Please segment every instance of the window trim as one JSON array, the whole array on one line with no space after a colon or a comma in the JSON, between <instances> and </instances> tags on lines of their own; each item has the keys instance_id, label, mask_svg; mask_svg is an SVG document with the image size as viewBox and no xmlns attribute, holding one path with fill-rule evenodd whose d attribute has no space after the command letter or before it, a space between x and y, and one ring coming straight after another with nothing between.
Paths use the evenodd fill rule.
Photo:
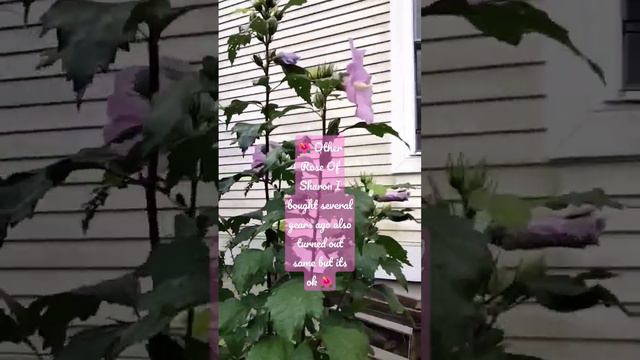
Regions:
<instances>
[{"instance_id":1,"label":"window trim","mask_svg":"<svg viewBox=\"0 0 640 360\"><path fill-rule=\"evenodd\" d=\"M391 150L393 158L391 167L394 174L409 173L416 173L420 171L420 150L418 144L420 138L416 132L420 113L418 93L419 70L418 66L419 60L416 55L416 40L420 34L420 24L415 13L420 4L417 0L412 1L390 1L391 62L391 125L399 134L401 138L409 143L409 148L401 141L394 137L391 141ZM408 72L417 76L407 76ZM414 119L410 122L406 119Z\"/></svg>"}]
</instances>

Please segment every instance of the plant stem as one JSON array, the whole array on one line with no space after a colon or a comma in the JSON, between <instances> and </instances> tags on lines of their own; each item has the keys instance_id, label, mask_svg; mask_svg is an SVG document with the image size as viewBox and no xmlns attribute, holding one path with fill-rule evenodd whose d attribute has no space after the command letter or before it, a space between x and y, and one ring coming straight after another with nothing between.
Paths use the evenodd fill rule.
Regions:
<instances>
[{"instance_id":1,"label":"plant stem","mask_svg":"<svg viewBox=\"0 0 640 360\"><path fill-rule=\"evenodd\" d=\"M156 193L158 178L158 152L153 152L149 157L147 180L145 188L145 193L147 208L147 216L149 231L150 244L152 249L156 247L159 243L160 238L159 233L158 214ZM149 100L151 100L154 94L158 92L159 88L159 34L151 30L148 42L149 70Z\"/></svg>"},{"instance_id":2,"label":"plant stem","mask_svg":"<svg viewBox=\"0 0 640 360\"><path fill-rule=\"evenodd\" d=\"M269 37L264 41L265 49L264 73L267 80L267 85L265 88L265 103L263 109L269 109L271 89L269 83L270 66L271 62L270 53L270 44L271 38ZM270 198L269 189L269 173L267 170L264 175L265 197L266 202L268 202ZM268 125L265 134L265 154L268 154L270 148L269 135L270 130ZM272 287L272 282L271 273L267 271L266 277L267 287L270 293ZM268 315L267 330L267 334L272 334L272 326L270 320L270 314ZM265 123L269 123L269 114L268 110L263 110L264 112Z\"/></svg>"},{"instance_id":3,"label":"plant stem","mask_svg":"<svg viewBox=\"0 0 640 360\"><path fill-rule=\"evenodd\" d=\"M189 208L186 214L191 218L196 218L197 202L198 176L197 173L192 175L190 193L190 201ZM187 327L184 339L185 341L185 353L189 354L191 345L190 339L193 337L193 327L195 312L193 308L189 308L187 316Z\"/></svg>"}]
</instances>

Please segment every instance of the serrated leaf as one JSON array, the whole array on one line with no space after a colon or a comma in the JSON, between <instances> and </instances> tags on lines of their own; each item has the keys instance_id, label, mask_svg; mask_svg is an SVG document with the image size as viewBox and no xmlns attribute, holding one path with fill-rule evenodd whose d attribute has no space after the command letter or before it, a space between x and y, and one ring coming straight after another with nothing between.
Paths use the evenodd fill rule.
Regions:
<instances>
[{"instance_id":1,"label":"serrated leaf","mask_svg":"<svg viewBox=\"0 0 640 360\"><path fill-rule=\"evenodd\" d=\"M281 66L285 75L284 80L288 82L289 87L293 89L299 97L301 97L305 102L310 104L312 102L311 97L311 80L309 79L307 71L303 68L296 65L290 65L282 63Z\"/></svg>"},{"instance_id":2,"label":"serrated leaf","mask_svg":"<svg viewBox=\"0 0 640 360\"><path fill-rule=\"evenodd\" d=\"M243 155L249 147L253 145L257 139L261 137L267 128L267 124L262 123L260 124L238 123L232 128L232 133L236 133L236 139L233 143L237 143L241 150Z\"/></svg>"},{"instance_id":3,"label":"serrated leaf","mask_svg":"<svg viewBox=\"0 0 640 360\"><path fill-rule=\"evenodd\" d=\"M134 40L135 31L126 31L125 26L137 2L133 1L117 3L111 3L95 2L87 0L58 0L42 16L40 20L42 24L41 36L45 35L52 29L56 29L58 44L57 50L43 52L44 58L40 67L51 65L59 60L62 60L62 67L66 73L66 79L72 80L78 106L88 85L92 82L96 72L106 70L110 64L115 62L118 49L129 50L129 43Z\"/></svg>"},{"instance_id":4,"label":"serrated leaf","mask_svg":"<svg viewBox=\"0 0 640 360\"><path fill-rule=\"evenodd\" d=\"M325 346L330 359L333 360L368 360L369 342L368 336L360 330L353 328L348 328L337 326L326 326L321 329L320 336L322 342Z\"/></svg>"},{"instance_id":5,"label":"serrated leaf","mask_svg":"<svg viewBox=\"0 0 640 360\"><path fill-rule=\"evenodd\" d=\"M103 359L114 342L126 327L126 325L118 324L87 329L80 332L71 337L68 344L64 347L60 353L55 356L55 360L99 360Z\"/></svg>"},{"instance_id":6,"label":"serrated leaf","mask_svg":"<svg viewBox=\"0 0 640 360\"><path fill-rule=\"evenodd\" d=\"M368 124L365 122L360 122L348 127L340 132L343 133L350 129L360 128L364 129L371 134L381 138L388 134L393 136L397 138L403 142L409 148L409 144L401 138L398 132L386 123L374 123Z\"/></svg>"},{"instance_id":7,"label":"serrated leaf","mask_svg":"<svg viewBox=\"0 0 640 360\"><path fill-rule=\"evenodd\" d=\"M274 271L274 257L273 248L264 250L254 249L244 249L235 259L232 271L232 281L238 292L243 293L248 291L255 285L266 282L266 273Z\"/></svg>"},{"instance_id":8,"label":"serrated leaf","mask_svg":"<svg viewBox=\"0 0 640 360\"><path fill-rule=\"evenodd\" d=\"M121 159L120 155L106 148L82 149L76 154L40 169L14 174L5 179L0 178L0 247L7 234L7 228L33 216L35 208L41 198L54 187L60 185L72 171L87 169L104 169L109 167L112 162Z\"/></svg>"},{"instance_id":9,"label":"serrated leaf","mask_svg":"<svg viewBox=\"0 0 640 360\"><path fill-rule=\"evenodd\" d=\"M247 322L247 318L250 312L251 308L247 306L242 302L235 298L231 298L219 303L219 331L222 336L228 335L236 331L236 329L243 325Z\"/></svg>"},{"instance_id":10,"label":"serrated leaf","mask_svg":"<svg viewBox=\"0 0 640 360\"><path fill-rule=\"evenodd\" d=\"M230 123L233 115L239 115L243 113L250 103L250 102L241 101L241 100L234 99L228 106L224 107L224 115L226 116L225 123L227 127Z\"/></svg>"},{"instance_id":11,"label":"serrated leaf","mask_svg":"<svg viewBox=\"0 0 640 360\"><path fill-rule=\"evenodd\" d=\"M375 274L385 256L387 255L384 247L380 245L372 243L365 243L362 249L362 254L358 251L356 251L356 267L361 275L367 279L372 280L375 278Z\"/></svg>"},{"instance_id":12,"label":"serrated leaf","mask_svg":"<svg viewBox=\"0 0 640 360\"><path fill-rule=\"evenodd\" d=\"M293 344L282 337L276 336L272 336L261 340L252 347L247 356L247 360L295 360L292 357L294 350Z\"/></svg>"},{"instance_id":13,"label":"serrated leaf","mask_svg":"<svg viewBox=\"0 0 640 360\"><path fill-rule=\"evenodd\" d=\"M229 177L224 178L219 180L219 185L218 192L220 196L228 192L234 184L240 180L245 177L252 177L255 173L252 171L245 171L240 173L239 173Z\"/></svg>"},{"instance_id":14,"label":"serrated leaf","mask_svg":"<svg viewBox=\"0 0 640 360\"><path fill-rule=\"evenodd\" d=\"M586 61L594 73L606 84L603 70L593 61L584 55L573 43L567 30L552 20L545 11L539 9L525 1L518 0L504 1L488 1L477 4L471 5L465 0L439 0L422 9L422 16L437 15L451 15L464 17L479 30L485 34L512 45L519 45L526 34L538 33L553 39L566 47L576 55Z\"/></svg>"},{"instance_id":15,"label":"serrated leaf","mask_svg":"<svg viewBox=\"0 0 640 360\"><path fill-rule=\"evenodd\" d=\"M411 265L408 259L408 254L405 248L397 241L393 238L389 236L377 234L374 238L376 244L382 245L385 249L387 254L391 257L401 262L410 266Z\"/></svg>"},{"instance_id":16,"label":"serrated leaf","mask_svg":"<svg viewBox=\"0 0 640 360\"><path fill-rule=\"evenodd\" d=\"M314 318L321 318L323 310L323 296L322 292L317 292L305 291L302 279L292 279L274 289L268 299L265 306L269 311L275 332L286 339L293 340L300 332L303 327L307 317Z\"/></svg>"},{"instance_id":17,"label":"serrated leaf","mask_svg":"<svg viewBox=\"0 0 640 360\"><path fill-rule=\"evenodd\" d=\"M251 33L247 32L240 32L242 33L235 34L230 36L227 43L228 49L228 57L231 64L233 64L235 60L237 55L237 51L242 47L248 45L251 41Z\"/></svg>"}]
</instances>

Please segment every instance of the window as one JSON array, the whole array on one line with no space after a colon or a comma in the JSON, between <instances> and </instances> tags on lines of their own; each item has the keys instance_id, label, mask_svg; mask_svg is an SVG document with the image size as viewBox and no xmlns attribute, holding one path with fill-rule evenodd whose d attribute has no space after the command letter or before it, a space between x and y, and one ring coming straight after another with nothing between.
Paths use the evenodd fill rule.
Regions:
<instances>
[{"instance_id":1,"label":"window","mask_svg":"<svg viewBox=\"0 0 640 360\"><path fill-rule=\"evenodd\" d=\"M408 147L399 140L392 138L392 152L394 161L392 161L392 172L395 174L419 172L420 166L420 102L419 90L421 86L420 69L421 25L420 2L415 0L406 0L402 1L390 1L391 59L391 125L410 146Z\"/></svg>"},{"instance_id":2,"label":"window","mask_svg":"<svg viewBox=\"0 0 640 360\"><path fill-rule=\"evenodd\" d=\"M640 0L626 0L623 12L623 68L624 66L623 85L625 90L640 90Z\"/></svg>"},{"instance_id":3,"label":"window","mask_svg":"<svg viewBox=\"0 0 640 360\"><path fill-rule=\"evenodd\" d=\"M415 131L415 148L418 153L421 149L421 95L421 29L421 0L414 0L413 18L414 24L413 28L414 36L414 41L415 85L416 102Z\"/></svg>"}]
</instances>

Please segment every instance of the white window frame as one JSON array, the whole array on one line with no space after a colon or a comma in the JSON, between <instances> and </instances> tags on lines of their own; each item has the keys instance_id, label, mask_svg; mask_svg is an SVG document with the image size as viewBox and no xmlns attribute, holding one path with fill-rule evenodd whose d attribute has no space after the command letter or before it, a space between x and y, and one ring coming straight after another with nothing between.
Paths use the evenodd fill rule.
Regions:
<instances>
[{"instance_id":1,"label":"white window frame","mask_svg":"<svg viewBox=\"0 0 640 360\"><path fill-rule=\"evenodd\" d=\"M391 60L391 125L410 146L409 148L401 141L394 137L391 141L392 162L391 169L393 174L412 173L419 172L421 167L421 154L416 148L416 119L419 115L416 103L416 84L415 73L418 71L414 57L414 26L420 24L414 24L414 1L409 0L390 1Z\"/></svg>"},{"instance_id":2,"label":"white window frame","mask_svg":"<svg viewBox=\"0 0 640 360\"><path fill-rule=\"evenodd\" d=\"M547 129L544 147L548 160L572 161L577 158L636 156L640 151L639 139L640 127L640 107L636 104L640 97L638 91L625 91L623 80L623 38L622 29L624 0L618 0L609 2L593 2L577 8L580 14L576 14L576 7L568 6L563 2L552 2L545 5L545 9L553 19L566 28L578 49L601 66L608 84L604 85L582 60L564 47L551 40L545 39L542 48L547 62L540 82L547 96L542 116ZM608 44L603 46L597 44Z\"/></svg>"}]
</instances>

